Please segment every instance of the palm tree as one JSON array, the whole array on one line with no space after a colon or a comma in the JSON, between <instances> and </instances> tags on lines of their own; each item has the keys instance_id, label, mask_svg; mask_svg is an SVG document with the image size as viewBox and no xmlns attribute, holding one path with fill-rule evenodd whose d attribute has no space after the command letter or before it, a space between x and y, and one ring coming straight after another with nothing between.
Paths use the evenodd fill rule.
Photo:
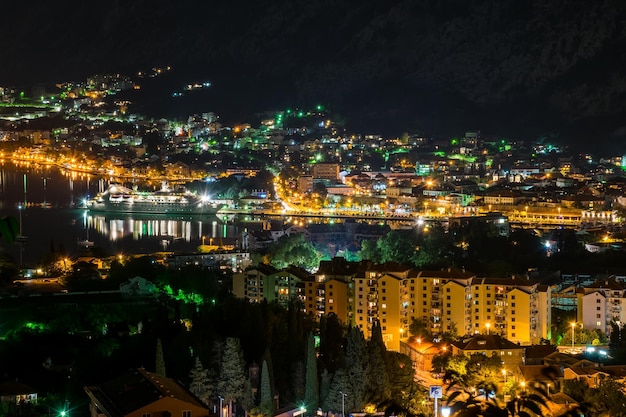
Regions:
<instances>
[{"instance_id":1,"label":"palm tree","mask_svg":"<svg viewBox=\"0 0 626 417\"><path fill-rule=\"evenodd\" d=\"M530 417L547 415L549 398L548 382L538 382L525 386L523 391L506 403L496 399L497 387L493 386L479 388L480 395L474 390L470 390L466 388L457 389L454 382L447 388L447 392L451 392L444 406L450 409L450 417ZM579 407L575 407L558 416L583 416L583 410ZM494 395L488 395L490 391ZM485 391L484 395L480 390Z\"/></svg>"}]
</instances>

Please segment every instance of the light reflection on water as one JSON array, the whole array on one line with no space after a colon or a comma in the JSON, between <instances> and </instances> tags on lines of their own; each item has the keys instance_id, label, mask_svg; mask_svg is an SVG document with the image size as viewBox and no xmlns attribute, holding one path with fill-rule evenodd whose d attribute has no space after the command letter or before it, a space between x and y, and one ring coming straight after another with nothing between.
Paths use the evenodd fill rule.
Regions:
<instances>
[{"instance_id":1,"label":"light reflection on water","mask_svg":"<svg viewBox=\"0 0 626 417\"><path fill-rule=\"evenodd\" d=\"M90 241L111 255L122 253L149 253L163 250L178 251L194 251L202 243L218 245L236 245L243 231L261 229L260 223L256 222L241 224L224 224L215 216L181 216L137 215L93 213L80 208L83 200L106 188L109 180L78 173L64 173L55 168L37 168L6 163L0 165L0 216L10 215L22 220L22 234L29 238L23 247L22 258L25 266L33 265L54 251L64 250L71 256L78 256L81 252L81 242ZM0 240L0 250L12 255L16 261L20 259L20 245L10 245Z\"/></svg>"}]
</instances>

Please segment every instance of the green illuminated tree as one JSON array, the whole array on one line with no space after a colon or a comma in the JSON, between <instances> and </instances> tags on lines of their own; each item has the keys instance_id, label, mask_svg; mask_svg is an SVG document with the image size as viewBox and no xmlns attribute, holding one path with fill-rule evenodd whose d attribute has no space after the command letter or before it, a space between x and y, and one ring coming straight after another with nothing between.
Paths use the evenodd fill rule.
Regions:
<instances>
[{"instance_id":1,"label":"green illuminated tree","mask_svg":"<svg viewBox=\"0 0 626 417\"><path fill-rule=\"evenodd\" d=\"M394 262L408 264L416 264L417 259L416 246L412 240L410 234L399 230L393 230L377 242L377 248L380 254L380 262Z\"/></svg>"},{"instance_id":2,"label":"green illuminated tree","mask_svg":"<svg viewBox=\"0 0 626 417\"><path fill-rule=\"evenodd\" d=\"M271 264L275 267L279 269L285 268L292 265L308 270L315 268L319 265L320 257L311 242L306 241L303 235L296 234L294 235L281 237L268 251Z\"/></svg>"},{"instance_id":3,"label":"green illuminated tree","mask_svg":"<svg viewBox=\"0 0 626 417\"><path fill-rule=\"evenodd\" d=\"M20 230L20 225L18 221L14 217L8 216L0 218L0 237L10 244L14 243L19 234Z\"/></svg>"},{"instance_id":4,"label":"green illuminated tree","mask_svg":"<svg viewBox=\"0 0 626 417\"><path fill-rule=\"evenodd\" d=\"M369 260L375 263L381 263L381 257L377 245L377 241L371 240L363 240L361 244L361 249L358 254L362 260Z\"/></svg>"}]
</instances>

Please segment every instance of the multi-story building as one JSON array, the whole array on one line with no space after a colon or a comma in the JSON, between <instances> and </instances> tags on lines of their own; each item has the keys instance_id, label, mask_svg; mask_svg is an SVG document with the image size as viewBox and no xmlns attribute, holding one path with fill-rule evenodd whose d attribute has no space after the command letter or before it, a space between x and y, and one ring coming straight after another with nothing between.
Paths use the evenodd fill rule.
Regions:
<instances>
[{"instance_id":1,"label":"multi-story building","mask_svg":"<svg viewBox=\"0 0 626 417\"><path fill-rule=\"evenodd\" d=\"M249 268L241 273L233 275L233 293L235 297L247 300L251 302L259 302L264 301L273 302L275 301L282 305L286 306L291 300L303 300L303 292L304 282L309 279L309 275L306 271L293 267L282 270L278 270L268 265L260 264L258 266Z\"/></svg>"},{"instance_id":2,"label":"multi-story building","mask_svg":"<svg viewBox=\"0 0 626 417\"><path fill-rule=\"evenodd\" d=\"M408 330L405 319L406 313L406 305L402 295L404 291L404 283L411 272L416 273L409 267L394 263L387 263L380 265L369 265L354 278L354 317L352 323L362 330L366 338L370 338L373 323L377 320L380 322L383 338L389 349L399 350L399 340Z\"/></svg>"},{"instance_id":3,"label":"multi-story building","mask_svg":"<svg viewBox=\"0 0 626 417\"><path fill-rule=\"evenodd\" d=\"M178 269L190 266L196 266L208 269L230 269L233 271L242 271L250 265L250 253L247 251L235 250L234 248L231 250L224 250L208 252L180 253L174 253L166 258L166 263L169 269Z\"/></svg>"},{"instance_id":4,"label":"multi-story building","mask_svg":"<svg viewBox=\"0 0 626 417\"><path fill-rule=\"evenodd\" d=\"M548 339L550 335L551 311L550 287L541 285L524 277L514 277L512 278L476 278L472 280L470 288L466 298L466 306L470 311L466 318L466 333L480 333L485 330L502 336L514 342L526 345L539 343L541 339Z\"/></svg>"},{"instance_id":5,"label":"multi-story building","mask_svg":"<svg viewBox=\"0 0 626 417\"><path fill-rule=\"evenodd\" d=\"M474 274L458 269L449 268L437 271L420 271L414 276L410 276L405 283L406 297L404 301L407 309L407 313L404 323L407 329L413 319L418 319L425 323L430 331L435 334L453 331L455 326L460 333L464 335L465 323L465 291Z\"/></svg>"},{"instance_id":6,"label":"multi-story building","mask_svg":"<svg viewBox=\"0 0 626 417\"><path fill-rule=\"evenodd\" d=\"M298 179L298 188L300 192L304 193L312 191L314 186L313 180L313 176L311 175L301 175Z\"/></svg>"},{"instance_id":7,"label":"multi-story building","mask_svg":"<svg viewBox=\"0 0 626 417\"><path fill-rule=\"evenodd\" d=\"M501 278L478 278L472 273L464 270L451 268L438 271L417 271L408 266L392 263L374 265L363 262L349 262L342 258L320 262L320 267L314 276L304 277L300 280L303 290L301 294L305 311L317 319L333 313L342 323L356 326L362 330L365 337L370 338L373 323L379 321L384 339L389 349L399 350L399 340L409 336L409 329L413 320L421 320L433 335L448 333L459 336L487 333L501 336L521 345L537 344L543 339L549 339L551 323L551 295L549 286L541 285L525 277ZM277 285L268 279L259 280L254 278L260 271L252 269L247 272L246 278L249 300L261 295L269 299L271 290L265 287ZM234 285L234 292L237 297L243 291Z\"/></svg>"},{"instance_id":8,"label":"multi-story building","mask_svg":"<svg viewBox=\"0 0 626 417\"><path fill-rule=\"evenodd\" d=\"M312 166L312 174L315 179L321 179L338 180L339 178L340 169L339 164L333 163L317 163Z\"/></svg>"},{"instance_id":9,"label":"multi-story building","mask_svg":"<svg viewBox=\"0 0 626 417\"><path fill-rule=\"evenodd\" d=\"M578 307L577 312L577 321L582 324L585 329L598 329L608 334L611 330L611 321L626 323L626 297L624 285L612 277L599 280L585 287L579 288L577 292Z\"/></svg>"},{"instance_id":10,"label":"multi-story building","mask_svg":"<svg viewBox=\"0 0 626 417\"><path fill-rule=\"evenodd\" d=\"M339 257L336 257L328 261L321 261L313 282L306 282L307 303L310 303L307 312L312 312L318 317L325 314L334 314L343 323L352 323L354 314L354 304L353 300L354 294L354 278L362 265L358 262L351 262ZM315 303L311 303L313 300L308 299L314 293Z\"/></svg>"}]
</instances>

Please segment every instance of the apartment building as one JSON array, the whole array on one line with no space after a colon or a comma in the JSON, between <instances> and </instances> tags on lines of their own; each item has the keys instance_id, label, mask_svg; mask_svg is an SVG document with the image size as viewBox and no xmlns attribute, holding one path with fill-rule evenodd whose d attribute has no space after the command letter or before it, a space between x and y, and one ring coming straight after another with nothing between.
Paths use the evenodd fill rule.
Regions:
<instances>
[{"instance_id":1,"label":"apartment building","mask_svg":"<svg viewBox=\"0 0 626 417\"><path fill-rule=\"evenodd\" d=\"M339 164L335 163L319 163L312 165L312 175L314 179L322 179L337 180L339 179L340 169Z\"/></svg>"},{"instance_id":2,"label":"apartment building","mask_svg":"<svg viewBox=\"0 0 626 417\"><path fill-rule=\"evenodd\" d=\"M418 319L427 325L430 331L435 334L453 331L455 326L460 334L465 334L464 329L467 327L465 323L465 299L466 289L475 274L458 269L449 268L444 270L434 271L420 271L414 276L408 278L405 284L407 314L404 325L408 328L413 319Z\"/></svg>"},{"instance_id":3,"label":"apartment building","mask_svg":"<svg viewBox=\"0 0 626 417\"><path fill-rule=\"evenodd\" d=\"M472 280L466 299L466 328L466 334L488 332L502 336L515 343L526 345L539 343L541 339L548 339L550 335L551 313L551 304L550 287L541 285L524 277L513 277L511 278L476 278Z\"/></svg>"},{"instance_id":4,"label":"apartment building","mask_svg":"<svg viewBox=\"0 0 626 417\"><path fill-rule=\"evenodd\" d=\"M585 329L598 329L608 334L611 332L611 321L626 323L626 297L624 284L612 277L598 280L590 285L577 289L577 299L578 303L577 316L577 321L582 324Z\"/></svg>"},{"instance_id":5,"label":"apartment building","mask_svg":"<svg viewBox=\"0 0 626 417\"><path fill-rule=\"evenodd\" d=\"M347 261L339 256L327 261L321 261L317 272L309 279L304 282L304 293L303 295L305 312L316 317L318 319L325 314L335 314L340 321L344 323L352 323L353 319L354 303L353 299L354 295L354 277L362 267L363 263Z\"/></svg>"},{"instance_id":6,"label":"apartment building","mask_svg":"<svg viewBox=\"0 0 626 417\"><path fill-rule=\"evenodd\" d=\"M264 301L273 302L277 302L286 307L290 301L296 299L304 301L304 282L310 279L310 275L305 271L299 268L292 267L282 270L278 270L269 265L259 264L258 266L248 268L244 272L233 275L233 295L237 298L245 299L251 302L260 302Z\"/></svg>"},{"instance_id":7,"label":"apartment building","mask_svg":"<svg viewBox=\"0 0 626 417\"><path fill-rule=\"evenodd\" d=\"M460 269L449 268L436 271L417 271L408 266L392 263L377 265L366 262L349 262L341 257L321 262L316 274L299 279L304 310L318 320L325 315L333 314L343 323L359 327L366 338L370 337L373 323L379 320L385 343L390 350L400 349L400 340L409 336L409 327L414 319L421 320L434 335L450 333L460 336L486 333L500 336L520 345L538 344L543 339L549 339L551 323L551 290L549 286L541 285L524 277L500 278L478 278L471 272ZM275 293L264 287L274 282L266 279L263 288L250 284L255 273L250 270L247 276L252 296L258 294L271 294L276 299Z\"/></svg>"}]
</instances>

